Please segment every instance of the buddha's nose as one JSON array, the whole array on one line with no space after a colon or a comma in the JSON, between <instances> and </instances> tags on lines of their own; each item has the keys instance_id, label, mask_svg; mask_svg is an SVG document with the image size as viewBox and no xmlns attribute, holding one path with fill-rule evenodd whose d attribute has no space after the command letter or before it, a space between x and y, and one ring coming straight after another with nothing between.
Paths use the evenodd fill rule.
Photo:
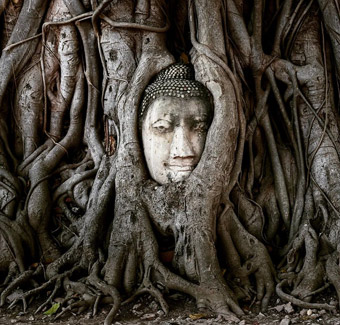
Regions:
<instances>
[{"instance_id":1,"label":"buddha's nose","mask_svg":"<svg viewBox=\"0 0 340 325\"><path fill-rule=\"evenodd\" d=\"M193 158L195 155L189 136L182 125L177 127L175 127L174 133L171 145L170 154L170 158L174 159L177 158Z\"/></svg>"}]
</instances>

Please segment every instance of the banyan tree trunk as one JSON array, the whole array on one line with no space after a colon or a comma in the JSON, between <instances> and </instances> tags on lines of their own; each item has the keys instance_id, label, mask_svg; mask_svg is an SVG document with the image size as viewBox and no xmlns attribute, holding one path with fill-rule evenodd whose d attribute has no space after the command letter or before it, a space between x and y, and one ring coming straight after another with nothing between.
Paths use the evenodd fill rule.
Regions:
<instances>
[{"instance_id":1,"label":"banyan tree trunk","mask_svg":"<svg viewBox=\"0 0 340 325\"><path fill-rule=\"evenodd\" d=\"M143 293L149 293L157 299L165 312L169 310L162 293L169 289L181 291L195 298L198 306L222 314L230 321L243 314L241 301L246 304L254 294L264 312L275 290L280 297L302 307L335 310L334 306L310 302L313 296L331 283L340 297L339 246L339 189L340 163L338 95L340 10L336 1L295 1L197 0L165 1L156 0L46 1L0 0L0 225L0 306L5 305L7 296L19 289L16 300L25 300L44 291L52 292L38 311L53 303L54 296L65 294L64 305L74 293L81 298L67 307L60 315L74 309L97 308L99 300L94 292L100 292L112 306L105 323L110 325L124 298L130 300ZM145 160L139 127L140 107L145 89L159 72L176 62L193 64L195 78L212 93L214 112L200 160L188 177L182 181L159 184L151 177Z\"/></svg>"}]
</instances>

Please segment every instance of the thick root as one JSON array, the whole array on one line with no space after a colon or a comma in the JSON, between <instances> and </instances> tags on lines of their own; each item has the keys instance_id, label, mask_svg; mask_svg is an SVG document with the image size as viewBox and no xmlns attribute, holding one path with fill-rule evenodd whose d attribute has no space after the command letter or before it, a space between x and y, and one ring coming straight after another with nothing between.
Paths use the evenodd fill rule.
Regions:
<instances>
[{"instance_id":1,"label":"thick root","mask_svg":"<svg viewBox=\"0 0 340 325\"><path fill-rule=\"evenodd\" d=\"M249 294L249 283L248 276L254 273L256 281L256 286L257 300L261 302L261 308L264 312L267 309L270 298L274 292L274 285L275 271L268 253L264 245L258 241L255 237L248 233L243 227L233 211L232 207L227 207L219 219L218 229L220 238L222 242L226 264L232 267L231 271L239 280L239 284L244 285L245 289ZM241 266L241 257L244 262Z\"/></svg>"},{"instance_id":2,"label":"thick root","mask_svg":"<svg viewBox=\"0 0 340 325\"><path fill-rule=\"evenodd\" d=\"M283 281L279 283L276 287L276 292L279 297L283 300L291 303L301 308L310 309L323 309L331 311L335 311L336 307L331 305L325 304L311 303L303 301L288 294L283 291L283 288L288 285L288 280L283 280Z\"/></svg>"},{"instance_id":3,"label":"thick root","mask_svg":"<svg viewBox=\"0 0 340 325\"><path fill-rule=\"evenodd\" d=\"M340 302L340 280L339 261L339 254L338 252L334 252L334 253L330 255L326 262L326 273L328 278L333 285L336 291L338 298L339 304Z\"/></svg>"},{"instance_id":4,"label":"thick root","mask_svg":"<svg viewBox=\"0 0 340 325\"><path fill-rule=\"evenodd\" d=\"M88 279L89 283L95 287L99 290L100 290L106 295L111 296L111 297L113 301L113 305L111 309L104 322L104 325L111 325L114 317L118 311L119 308L121 303L121 298L119 293L117 289L113 286L109 285L100 279L99 278L98 276L100 263L97 261L94 265L91 273Z\"/></svg>"}]
</instances>

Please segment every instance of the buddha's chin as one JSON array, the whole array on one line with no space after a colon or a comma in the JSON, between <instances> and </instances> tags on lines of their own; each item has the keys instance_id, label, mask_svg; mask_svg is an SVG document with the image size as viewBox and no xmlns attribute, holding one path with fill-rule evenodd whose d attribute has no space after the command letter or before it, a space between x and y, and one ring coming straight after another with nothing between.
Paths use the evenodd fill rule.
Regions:
<instances>
[{"instance_id":1,"label":"buddha's chin","mask_svg":"<svg viewBox=\"0 0 340 325\"><path fill-rule=\"evenodd\" d=\"M191 169L175 170L171 170L170 177L170 182L180 182L186 180L190 175L193 169L189 168Z\"/></svg>"},{"instance_id":2,"label":"buddha's chin","mask_svg":"<svg viewBox=\"0 0 340 325\"><path fill-rule=\"evenodd\" d=\"M161 185L165 185L166 184L180 182L185 180L189 177L192 172L194 168L189 167L191 168L176 169L176 170L168 168L167 170L162 173L157 174L155 175L151 175L153 179Z\"/></svg>"}]
</instances>

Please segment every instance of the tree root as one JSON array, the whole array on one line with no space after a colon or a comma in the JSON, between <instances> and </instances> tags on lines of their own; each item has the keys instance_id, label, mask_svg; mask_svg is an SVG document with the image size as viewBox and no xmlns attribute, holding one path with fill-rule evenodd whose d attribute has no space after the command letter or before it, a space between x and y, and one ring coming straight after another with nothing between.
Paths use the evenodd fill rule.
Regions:
<instances>
[{"instance_id":1,"label":"tree root","mask_svg":"<svg viewBox=\"0 0 340 325\"><path fill-rule=\"evenodd\" d=\"M159 303L165 315L167 315L169 311L169 309L168 305L163 297L162 293L153 285L150 279L151 266L150 268L149 266L147 270L146 270L142 284L140 286L133 295L123 302L122 305L129 303L135 299L136 297L145 293L148 293L156 299Z\"/></svg>"},{"instance_id":2,"label":"tree root","mask_svg":"<svg viewBox=\"0 0 340 325\"><path fill-rule=\"evenodd\" d=\"M340 304L340 279L339 262L338 258L339 252L334 252L334 253L330 255L326 262L326 273L330 282L332 283L336 291L338 298L338 304Z\"/></svg>"},{"instance_id":3,"label":"tree root","mask_svg":"<svg viewBox=\"0 0 340 325\"><path fill-rule=\"evenodd\" d=\"M245 290L249 285L248 275L254 274L256 281L256 287L257 298L261 303L261 308L264 312L268 306L269 300L274 291L274 283L275 271L268 253L264 245L253 236L246 231L234 213L233 209L229 204L226 208L218 220L218 234L221 241L224 252L223 258L225 258L227 265L234 267L234 276L240 280L240 284L245 286ZM241 258L244 262L241 266Z\"/></svg>"},{"instance_id":4,"label":"tree root","mask_svg":"<svg viewBox=\"0 0 340 325\"><path fill-rule=\"evenodd\" d=\"M276 288L276 292L279 297L283 300L291 303L301 308L310 309L323 309L331 311L335 311L337 307L328 304L312 303L306 302L292 296L288 294L283 291L283 288L288 285L288 280L286 279L277 284Z\"/></svg>"},{"instance_id":5,"label":"tree root","mask_svg":"<svg viewBox=\"0 0 340 325\"><path fill-rule=\"evenodd\" d=\"M73 309L78 308L77 313L80 313L90 308L95 305L96 301L98 300L99 294L93 290L88 286L84 283L79 281L86 280L84 279L80 280L77 282L70 281L67 276L63 281L63 286L66 293L67 293L65 298L60 304L62 307L65 303L70 302L70 304L59 313L55 317L56 320L68 311L72 311ZM81 297L81 301L71 302L74 298L79 299L77 298Z\"/></svg>"},{"instance_id":6,"label":"tree root","mask_svg":"<svg viewBox=\"0 0 340 325\"><path fill-rule=\"evenodd\" d=\"M104 322L104 325L111 325L114 317L118 311L119 308L121 304L121 300L120 295L117 289L113 286L109 285L103 281L99 279L98 275L99 271L99 267L100 265L98 260L93 266L92 271L89 277L88 278L89 283L101 291L106 295L111 296L114 302L112 307Z\"/></svg>"},{"instance_id":7,"label":"tree root","mask_svg":"<svg viewBox=\"0 0 340 325\"><path fill-rule=\"evenodd\" d=\"M149 177L138 135L139 107L143 90L156 73L175 61L177 48L167 50L166 39L172 32L165 8L158 0L132 1L95 0L55 0L46 16L47 2L39 0L21 1L24 5L11 39L1 54L0 103L0 185L1 189L0 234L5 248L0 271L6 270L7 276L1 287L0 306L10 299L10 308L22 300L24 312L31 298L47 290L53 291L35 313L51 305L58 291L65 291L64 308L55 319L72 310L79 312L92 307L95 315L99 304L108 301L113 305L105 320L106 325L111 323L121 304L121 293L130 296L122 305L145 293L155 297L166 314L169 308L157 283L166 289L177 290L193 296L199 308L208 308L233 320L243 312L236 301L244 298L258 300L264 312L275 289L275 273L265 242L267 238L279 245L289 242L284 253L288 268L275 290L281 298L303 308L319 308L335 311L335 306L305 302L329 286L328 281L334 286L340 300L339 251L333 252L339 240L337 205L340 201L336 184L340 171L336 119L332 105L337 102L332 96L338 93L335 82L326 75L331 73L326 60L331 53L316 47L325 40L317 29L306 38L313 51L299 54L315 63L292 65L288 52L301 45L300 28L314 16L308 13L327 1L277 1L272 5L263 5L261 1L243 1L237 1L201 0L181 1L182 8L189 3L189 19L182 12L183 50L193 45L191 60L195 68L196 79L206 85L214 97L214 117L200 161L187 180L176 184L146 184ZM74 232L64 254L60 257L50 231L51 210L58 200ZM169 236L174 246L173 272L159 261L159 245L163 235ZM274 10L279 15L272 20L278 23L272 55L265 54L271 45L265 43L263 24ZM43 266L27 268L29 264L37 260L35 249L35 234L40 242L41 258L49 262L44 283L34 283L43 276ZM232 191L239 208L237 216L229 201L229 195L243 167L248 170L241 178L241 185L248 193ZM90 162L75 171L67 171L59 177L51 178L85 155L86 150L94 163L93 170ZM106 148L113 157L104 156L102 114L109 120L106 138L118 145ZM71 213L62 199L71 196L86 213L81 217ZM3 99L10 91L28 99L11 109L18 98ZM13 74L25 75L24 82L9 84ZM34 52L37 58L41 53L41 69L32 58L29 67L24 67ZM88 276L72 281L68 278L80 269ZM23 91L26 81L31 78L36 80L32 91ZM20 36L21 27L35 11L40 15L30 21ZM284 86L277 83L277 78L288 85L287 96L280 96ZM327 146L333 150L331 162L322 151ZM287 158L295 167L293 174L285 170ZM42 25L42 44L35 50L37 40ZM34 125L27 120L33 103L33 111ZM249 148L244 150L246 123ZM277 101L279 114L269 107ZM248 36L247 25L252 25L253 36ZM0 0L0 13L7 8L1 7L8 0ZM112 230L109 247L105 235ZM280 60L281 40L285 59ZM107 249L106 261L99 253ZM245 81L244 95L239 77ZM24 293L19 292L23 286L30 288ZM339 70L340 54L335 56ZM101 88L102 71L106 80ZM21 185L18 174L26 178ZM335 17L331 12L324 22ZM321 8L324 17L329 9ZM93 12L87 12L91 1ZM60 15L53 15L56 6ZM249 17L252 4L254 16ZM87 180L95 176L94 183ZM58 7L64 2L67 8ZM329 34L331 43L335 36ZM269 158L262 158L269 151Z\"/></svg>"},{"instance_id":8,"label":"tree root","mask_svg":"<svg viewBox=\"0 0 340 325\"><path fill-rule=\"evenodd\" d=\"M74 302L65 308L59 313L54 317L54 321L58 319L63 315L69 311L72 312L72 310L78 308L77 314L78 312L78 314L86 310L95 303L95 297L90 297L86 299L83 296L83 300Z\"/></svg>"},{"instance_id":9,"label":"tree root","mask_svg":"<svg viewBox=\"0 0 340 325\"><path fill-rule=\"evenodd\" d=\"M16 299L13 301L11 303L8 307L7 309L10 309L14 307L14 306L17 302L17 300L22 300L23 306L23 313L26 313L27 309L27 302L25 297L21 297L21 298Z\"/></svg>"},{"instance_id":10,"label":"tree root","mask_svg":"<svg viewBox=\"0 0 340 325\"><path fill-rule=\"evenodd\" d=\"M46 289L53 284L55 285L54 289L53 289L52 293L44 304L38 308L38 309L35 313L39 311L46 305L51 302L58 290L61 286L61 282L63 278L70 276L75 272L81 268L78 266L74 266L71 270L67 271L62 274L58 275L47 281L40 286L30 290L24 293L19 295L10 305L15 305L19 300L23 300L24 304L24 313L26 310L26 300L28 297L35 296ZM13 281L9 287L5 289L1 296L0 303L1 307L5 302L6 297L16 288L20 285L31 280L34 276L41 275L43 271L43 267L40 265L35 271L31 270L26 271L20 276L15 280Z\"/></svg>"},{"instance_id":11,"label":"tree root","mask_svg":"<svg viewBox=\"0 0 340 325\"><path fill-rule=\"evenodd\" d=\"M98 170L96 167L95 169L89 170L84 171L79 173L76 173L70 178L60 185L53 195L53 202L57 201L60 196L64 195L67 191L72 191L75 186L81 182L90 178L93 178L96 174Z\"/></svg>"},{"instance_id":12,"label":"tree root","mask_svg":"<svg viewBox=\"0 0 340 325\"><path fill-rule=\"evenodd\" d=\"M41 310L51 302L55 296L58 290L60 289L61 285L61 278L60 278L58 279L57 279L53 290L51 294L45 302L37 308L37 309L34 313L34 314L38 314Z\"/></svg>"},{"instance_id":13,"label":"tree root","mask_svg":"<svg viewBox=\"0 0 340 325\"><path fill-rule=\"evenodd\" d=\"M305 294L306 295L301 298L304 299L314 295L318 294L322 292L328 288L330 287L330 283L326 283L325 285L314 291L309 293Z\"/></svg>"},{"instance_id":14,"label":"tree root","mask_svg":"<svg viewBox=\"0 0 340 325\"><path fill-rule=\"evenodd\" d=\"M64 288L67 293L66 298L59 304L62 306L74 299L81 297L81 300L72 302L59 313L55 316L54 320L56 320L69 311L72 312L72 310L77 309L77 314L81 313L88 309L93 308L92 314L94 317L97 313L99 303L104 304L114 304L114 313L116 312L117 302L110 296L104 296L99 292L95 291L92 287L82 282L73 282L65 278L64 281ZM108 322L113 319L112 313L108 315ZM89 278L84 278L83 281L89 281Z\"/></svg>"},{"instance_id":15,"label":"tree root","mask_svg":"<svg viewBox=\"0 0 340 325\"><path fill-rule=\"evenodd\" d=\"M200 285L192 283L173 273L158 261L155 261L153 265L155 272L159 272L160 279L159 281L164 287L182 292L194 297L198 308L204 308L223 316L226 320L238 322L239 320L235 314L239 316L244 315L242 310L232 298L232 293L227 290L225 285L224 288L214 288L210 283L200 284Z\"/></svg>"},{"instance_id":16,"label":"tree root","mask_svg":"<svg viewBox=\"0 0 340 325\"><path fill-rule=\"evenodd\" d=\"M16 262L12 261L9 266L8 268L8 272L6 277L2 285L0 286L7 286L11 280L12 281L19 273L19 271Z\"/></svg>"},{"instance_id":17,"label":"tree root","mask_svg":"<svg viewBox=\"0 0 340 325\"><path fill-rule=\"evenodd\" d=\"M26 282L32 277L35 272L34 270L28 270L23 273L20 276L10 283L10 284L2 293L0 299L0 307L2 307L5 303L7 296L12 292L20 285Z\"/></svg>"}]
</instances>

